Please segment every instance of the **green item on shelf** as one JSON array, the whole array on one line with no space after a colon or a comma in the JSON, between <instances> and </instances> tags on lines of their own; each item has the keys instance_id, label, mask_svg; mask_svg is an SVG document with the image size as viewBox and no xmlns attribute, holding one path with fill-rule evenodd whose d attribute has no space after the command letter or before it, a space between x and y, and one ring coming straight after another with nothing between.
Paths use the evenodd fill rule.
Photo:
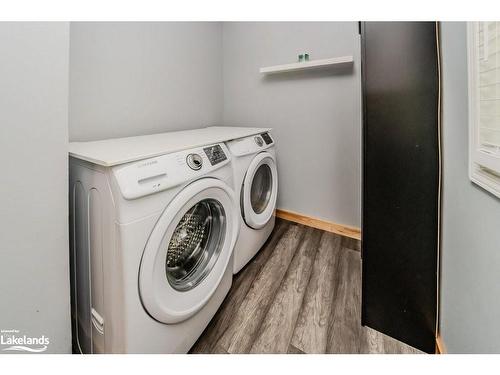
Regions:
<instances>
[{"instance_id":1,"label":"green item on shelf","mask_svg":"<svg viewBox=\"0 0 500 375\"><path fill-rule=\"evenodd\" d=\"M305 61L309 61L309 54L305 53L307 54L304 54L304 57Z\"/></svg>"},{"instance_id":2,"label":"green item on shelf","mask_svg":"<svg viewBox=\"0 0 500 375\"><path fill-rule=\"evenodd\" d=\"M299 54L298 56L298 60L299 62L303 62L304 60L304 55L303 54Z\"/></svg>"}]
</instances>

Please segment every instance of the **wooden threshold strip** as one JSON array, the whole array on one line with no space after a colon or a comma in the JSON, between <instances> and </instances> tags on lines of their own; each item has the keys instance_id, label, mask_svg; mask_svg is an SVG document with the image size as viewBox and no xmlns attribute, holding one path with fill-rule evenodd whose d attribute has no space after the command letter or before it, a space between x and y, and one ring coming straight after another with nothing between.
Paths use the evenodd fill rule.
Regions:
<instances>
[{"instance_id":1,"label":"wooden threshold strip","mask_svg":"<svg viewBox=\"0 0 500 375\"><path fill-rule=\"evenodd\" d=\"M311 217L297 213L285 210L280 209L276 209L276 217L308 226L344 236L359 240L361 239L361 232L360 228L353 227L345 225L339 224L316 218Z\"/></svg>"}]
</instances>

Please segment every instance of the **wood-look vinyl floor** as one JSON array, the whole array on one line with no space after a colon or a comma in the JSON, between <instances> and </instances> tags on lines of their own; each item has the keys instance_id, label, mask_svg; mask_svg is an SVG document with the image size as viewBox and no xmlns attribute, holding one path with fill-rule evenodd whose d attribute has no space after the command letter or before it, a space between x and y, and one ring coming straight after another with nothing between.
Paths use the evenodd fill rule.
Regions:
<instances>
[{"instance_id":1,"label":"wood-look vinyl floor","mask_svg":"<svg viewBox=\"0 0 500 375\"><path fill-rule=\"evenodd\" d=\"M234 278L232 287L221 307L190 352L193 353L403 353L422 353L407 345L360 324L361 308L361 265L359 241L278 219L273 234L254 259Z\"/></svg>"}]
</instances>

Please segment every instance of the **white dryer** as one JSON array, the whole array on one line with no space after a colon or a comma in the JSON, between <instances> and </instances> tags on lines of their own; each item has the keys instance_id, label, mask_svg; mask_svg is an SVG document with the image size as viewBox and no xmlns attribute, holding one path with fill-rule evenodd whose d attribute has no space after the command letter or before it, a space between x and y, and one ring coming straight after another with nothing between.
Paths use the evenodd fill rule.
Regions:
<instances>
[{"instance_id":1,"label":"white dryer","mask_svg":"<svg viewBox=\"0 0 500 375\"><path fill-rule=\"evenodd\" d=\"M234 252L234 274L238 272L255 256L272 232L275 222L275 213L278 189L278 177L275 150L275 143L268 129L261 129L260 133L226 142L233 159L234 183L236 196L240 204L240 231Z\"/></svg>"},{"instance_id":2,"label":"white dryer","mask_svg":"<svg viewBox=\"0 0 500 375\"><path fill-rule=\"evenodd\" d=\"M158 156L141 159L136 147L129 146L136 160L130 161L126 148L102 141L86 147L80 143L71 146L70 169L70 204L72 279L72 305L74 348L83 353L186 353L204 330L224 299L232 283L233 251L239 229L239 207L233 189L233 173L228 149L224 143L217 143ZM190 137L183 140L177 148L185 148ZM169 138L170 145L175 144L175 135ZM110 151L114 146L119 154ZM103 154L111 157L99 159Z\"/></svg>"}]
</instances>

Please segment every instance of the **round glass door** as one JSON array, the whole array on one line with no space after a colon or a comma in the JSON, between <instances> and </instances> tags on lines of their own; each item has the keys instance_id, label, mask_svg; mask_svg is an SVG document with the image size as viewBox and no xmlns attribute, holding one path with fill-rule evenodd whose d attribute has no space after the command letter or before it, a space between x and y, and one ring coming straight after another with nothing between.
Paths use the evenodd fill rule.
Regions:
<instances>
[{"instance_id":1,"label":"round glass door","mask_svg":"<svg viewBox=\"0 0 500 375\"><path fill-rule=\"evenodd\" d=\"M158 218L150 234L143 252L139 273L139 293L144 309L157 321L168 324L180 323L194 315L208 303L223 280L227 280L228 275L232 273L231 257L238 234L239 224L234 193L231 187L222 181L212 178L202 178L186 186L173 198Z\"/></svg>"},{"instance_id":2,"label":"round glass door","mask_svg":"<svg viewBox=\"0 0 500 375\"><path fill-rule=\"evenodd\" d=\"M240 199L242 216L246 224L253 229L259 229L264 227L273 216L276 203L278 183L276 163L274 156L268 152L262 152L255 156L249 165L242 184Z\"/></svg>"},{"instance_id":3,"label":"round glass door","mask_svg":"<svg viewBox=\"0 0 500 375\"><path fill-rule=\"evenodd\" d=\"M166 276L169 283L176 291L187 291L197 286L211 271L218 258L223 245L226 228L226 219L224 209L221 203L214 199L206 199L197 203L186 212L175 228L168 244L165 265Z\"/></svg>"},{"instance_id":4,"label":"round glass door","mask_svg":"<svg viewBox=\"0 0 500 375\"><path fill-rule=\"evenodd\" d=\"M260 165L255 174L251 185L250 196L250 200L252 208L255 213L260 214L265 210L269 203L271 195L273 183L272 174L270 167L266 164Z\"/></svg>"}]
</instances>

